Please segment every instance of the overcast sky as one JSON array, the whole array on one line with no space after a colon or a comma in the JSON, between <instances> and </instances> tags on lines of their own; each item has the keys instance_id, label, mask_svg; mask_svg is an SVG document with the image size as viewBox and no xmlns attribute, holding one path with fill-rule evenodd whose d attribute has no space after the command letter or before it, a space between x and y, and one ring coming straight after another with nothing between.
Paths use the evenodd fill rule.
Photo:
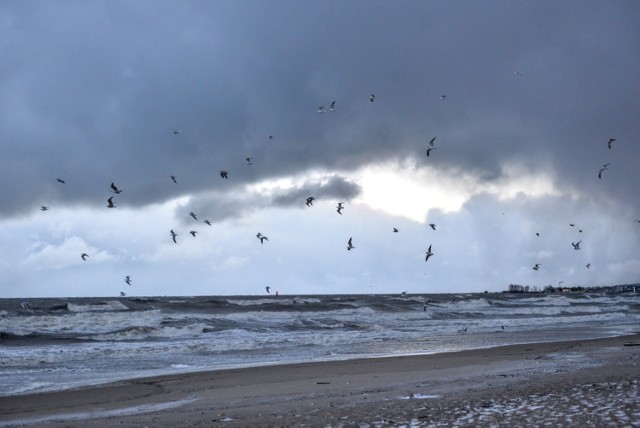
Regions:
<instances>
[{"instance_id":1,"label":"overcast sky","mask_svg":"<svg viewBox=\"0 0 640 428\"><path fill-rule=\"evenodd\" d=\"M0 258L0 297L154 295L266 294L265 286L284 294L504 291L509 284L583 286L640 282L640 46L640 1L561 1L232 1L5 1L0 4ZM116 208L107 208L107 199L113 197ZM123 192L111 193L112 181ZM261 245L257 232L269 238ZM428 246L435 255L425 261ZM433 137L435 149L425 154ZM351 236L355 249L346 250Z\"/></svg>"}]
</instances>

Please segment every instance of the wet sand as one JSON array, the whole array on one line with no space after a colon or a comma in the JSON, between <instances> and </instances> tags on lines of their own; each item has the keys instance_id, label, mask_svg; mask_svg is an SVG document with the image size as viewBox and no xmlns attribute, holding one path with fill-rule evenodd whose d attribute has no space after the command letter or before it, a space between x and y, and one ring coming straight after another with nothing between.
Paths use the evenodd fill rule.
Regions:
<instances>
[{"instance_id":1,"label":"wet sand","mask_svg":"<svg viewBox=\"0 0 640 428\"><path fill-rule=\"evenodd\" d=\"M492 425L525 426L548 424L552 426L640 426L640 334L606 339L518 345L451 353L272 366L191 373L130 380L111 384L74 390L0 398L0 426L96 426L100 427L135 426L317 427L384 426L488 426Z\"/></svg>"}]
</instances>

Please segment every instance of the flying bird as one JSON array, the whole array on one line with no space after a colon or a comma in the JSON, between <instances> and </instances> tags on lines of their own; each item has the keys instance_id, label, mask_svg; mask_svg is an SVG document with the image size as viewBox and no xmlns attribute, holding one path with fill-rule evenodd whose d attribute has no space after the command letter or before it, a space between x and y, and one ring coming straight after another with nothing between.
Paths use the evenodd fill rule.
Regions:
<instances>
[{"instance_id":1,"label":"flying bird","mask_svg":"<svg viewBox=\"0 0 640 428\"><path fill-rule=\"evenodd\" d=\"M81 256L82 260L86 261L87 257L88 257L90 256L86 253L82 253Z\"/></svg>"},{"instance_id":2,"label":"flying bird","mask_svg":"<svg viewBox=\"0 0 640 428\"><path fill-rule=\"evenodd\" d=\"M433 137L429 142L429 147L433 148L434 146L435 148L435 141L437 137Z\"/></svg>"},{"instance_id":3,"label":"flying bird","mask_svg":"<svg viewBox=\"0 0 640 428\"><path fill-rule=\"evenodd\" d=\"M325 107L323 106L319 106L317 110L318 113L324 113L325 111Z\"/></svg>"},{"instance_id":4,"label":"flying bird","mask_svg":"<svg viewBox=\"0 0 640 428\"><path fill-rule=\"evenodd\" d=\"M197 217L195 213L194 212L190 212L189 215L196 220L197 220Z\"/></svg>"},{"instance_id":5,"label":"flying bird","mask_svg":"<svg viewBox=\"0 0 640 428\"><path fill-rule=\"evenodd\" d=\"M212 226L212 223L207 219L203 221L205 222L204 223L210 226Z\"/></svg>"},{"instance_id":6,"label":"flying bird","mask_svg":"<svg viewBox=\"0 0 640 428\"><path fill-rule=\"evenodd\" d=\"M170 177L174 183L177 183L176 176L172 175Z\"/></svg>"},{"instance_id":7,"label":"flying bird","mask_svg":"<svg viewBox=\"0 0 640 428\"><path fill-rule=\"evenodd\" d=\"M428 148L426 152L427 157L429 157L432 150L434 150L437 148Z\"/></svg>"},{"instance_id":8,"label":"flying bird","mask_svg":"<svg viewBox=\"0 0 640 428\"><path fill-rule=\"evenodd\" d=\"M268 237L265 236L260 233L259 232L256 236L260 241L262 245L266 239L267 242L268 241Z\"/></svg>"},{"instance_id":9,"label":"flying bird","mask_svg":"<svg viewBox=\"0 0 640 428\"><path fill-rule=\"evenodd\" d=\"M268 139L270 140L274 138L273 135L268 135L267 138Z\"/></svg>"},{"instance_id":10,"label":"flying bird","mask_svg":"<svg viewBox=\"0 0 640 428\"><path fill-rule=\"evenodd\" d=\"M109 200L107 200L108 204L107 207L110 208L115 208L116 206L113 201L113 196L107 199Z\"/></svg>"},{"instance_id":11,"label":"flying bird","mask_svg":"<svg viewBox=\"0 0 640 428\"><path fill-rule=\"evenodd\" d=\"M253 164L252 159L251 157L247 157L246 159L245 157L245 164L249 166Z\"/></svg>"},{"instance_id":12,"label":"flying bird","mask_svg":"<svg viewBox=\"0 0 640 428\"><path fill-rule=\"evenodd\" d=\"M604 164L600 169L598 175L598 176L601 180L601 176L602 172L608 169L608 166L612 163L606 163L608 164Z\"/></svg>"},{"instance_id":13,"label":"flying bird","mask_svg":"<svg viewBox=\"0 0 640 428\"><path fill-rule=\"evenodd\" d=\"M170 234L172 238L173 242L177 244L176 237L179 234L175 233L172 229L170 232Z\"/></svg>"},{"instance_id":14,"label":"flying bird","mask_svg":"<svg viewBox=\"0 0 640 428\"><path fill-rule=\"evenodd\" d=\"M335 108L336 103L335 99L330 105L330 111L333 112L337 110L336 106Z\"/></svg>"},{"instance_id":15,"label":"flying bird","mask_svg":"<svg viewBox=\"0 0 640 428\"><path fill-rule=\"evenodd\" d=\"M377 97L376 98L375 94L371 94L369 98L370 102L372 102L373 103Z\"/></svg>"},{"instance_id":16,"label":"flying bird","mask_svg":"<svg viewBox=\"0 0 640 428\"><path fill-rule=\"evenodd\" d=\"M110 187L111 187L112 192L116 194L119 194L123 191L120 189L112 182Z\"/></svg>"},{"instance_id":17,"label":"flying bird","mask_svg":"<svg viewBox=\"0 0 640 428\"><path fill-rule=\"evenodd\" d=\"M190 234L194 237L196 237L197 231L190 231Z\"/></svg>"},{"instance_id":18,"label":"flying bird","mask_svg":"<svg viewBox=\"0 0 640 428\"><path fill-rule=\"evenodd\" d=\"M131 280L130 276L126 276L125 278L125 282L129 285L131 285L132 280Z\"/></svg>"},{"instance_id":19,"label":"flying bird","mask_svg":"<svg viewBox=\"0 0 640 428\"><path fill-rule=\"evenodd\" d=\"M447 95L441 95L440 98L441 99L439 100L446 101L447 97Z\"/></svg>"},{"instance_id":20,"label":"flying bird","mask_svg":"<svg viewBox=\"0 0 640 428\"><path fill-rule=\"evenodd\" d=\"M308 197L307 197L306 201L306 205L309 206L309 207L313 205L313 202L316 198L312 196Z\"/></svg>"},{"instance_id":21,"label":"flying bird","mask_svg":"<svg viewBox=\"0 0 640 428\"><path fill-rule=\"evenodd\" d=\"M430 245L426 253L425 262L433 255L435 254L431 252L432 246L433 245Z\"/></svg>"},{"instance_id":22,"label":"flying bird","mask_svg":"<svg viewBox=\"0 0 640 428\"><path fill-rule=\"evenodd\" d=\"M430 223L429 225L435 232L436 228L436 224Z\"/></svg>"},{"instance_id":23,"label":"flying bird","mask_svg":"<svg viewBox=\"0 0 640 428\"><path fill-rule=\"evenodd\" d=\"M518 71L514 71L513 74L517 76L523 76L523 75L522 73Z\"/></svg>"},{"instance_id":24,"label":"flying bird","mask_svg":"<svg viewBox=\"0 0 640 428\"><path fill-rule=\"evenodd\" d=\"M338 214L342 215L341 211L344 207L343 208L342 202L339 202L337 206L337 210Z\"/></svg>"},{"instance_id":25,"label":"flying bird","mask_svg":"<svg viewBox=\"0 0 640 428\"><path fill-rule=\"evenodd\" d=\"M608 142L607 145L608 143L608 148L611 149L612 147L612 143L616 141L616 139L614 138L609 138Z\"/></svg>"},{"instance_id":26,"label":"flying bird","mask_svg":"<svg viewBox=\"0 0 640 428\"><path fill-rule=\"evenodd\" d=\"M224 179L228 179L228 172L223 170L221 171L220 172L220 176Z\"/></svg>"},{"instance_id":27,"label":"flying bird","mask_svg":"<svg viewBox=\"0 0 640 428\"><path fill-rule=\"evenodd\" d=\"M355 248L355 246L353 246L352 242L352 238L350 237L348 241L347 248L347 250L351 251L350 250Z\"/></svg>"},{"instance_id":28,"label":"flying bird","mask_svg":"<svg viewBox=\"0 0 640 428\"><path fill-rule=\"evenodd\" d=\"M125 297L127 295L125 293L121 291L120 294L121 297Z\"/></svg>"},{"instance_id":29,"label":"flying bird","mask_svg":"<svg viewBox=\"0 0 640 428\"><path fill-rule=\"evenodd\" d=\"M590 269L591 264L589 263L586 264L587 269Z\"/></svg>"},{"instance_id":30,"label":"flying bird","mask_svg":"<svg viewBox=\"0 0 640 428\"><path fill-rule=\"evenodd\" d=\"M540 266L539 262L538 264L537 262L532 269L538 271Z\"/></svg>"},{"instance_id":31,"label":"flying bird","mask_svg":"<svg viewBox=\"0 0 640 428\"><path fill-rule=\"evenodd\" d=\"M46 206L41 206L40 210L42 211L46 211L50 209Z\"/></svg>"},{"instance_id":32,"label":"flying bird","mask_svg":"<svg viewBox=\"0 0 640 428\"><path fill-rule=\"evenodd\" d=\"M576 242L578 243L573 243L572 241L572 245L574 249L574 250L578 250L580 249L580 245L581 241Z\"/></svg>"},{"instance_id":33,"label":"flying bird","mask_svg":"<svg viewBox=\"0 0 640 428\"><path fill-rule=\"evenodd\" d=\"M64 184L65 184L65 181L63 179L57 178L57 182Z\"/></svg>"},{"instance_id":34,"label":"flying bird","mask_svg":"<svg viewBox=\"0 0 640 428\"><path fill-rule=\"evenodd\" d=\"M393 227L393 232L396 233L398 232L398 229L395 227Z\"/></svg>"},{"instance_id":35,"label":"flying bird","mask_svg":"<svg viewBox=\"0 0 640 428\"><path fill-rule=\"evenodd\" d=\"M171 132L175 135L181 134L183 132L180 130L174 130Z\"/></svg>"},{"instance_id":36,"label":"flying bird","mask_svg":"<svg viewBox=\"0 0 640 428\"><path fill-rule=\"evenodd\" d=\"M270 287L268 286L266 286L265 289L268 294L270 294Z\"/></svg>"}]
</instances>

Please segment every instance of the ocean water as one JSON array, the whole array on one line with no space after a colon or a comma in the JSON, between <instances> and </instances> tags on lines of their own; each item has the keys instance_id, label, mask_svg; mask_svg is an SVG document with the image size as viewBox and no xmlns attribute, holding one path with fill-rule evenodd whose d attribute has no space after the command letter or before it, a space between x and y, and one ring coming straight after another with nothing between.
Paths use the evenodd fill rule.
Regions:
<instances>
[{"instance_id":1,"label":"ocean water","mask_svg":"<svg viewBox=\"0 0 640 428\"><path fill-rule=\"evenodd\" d=\"M184 372L285 363L446 352L511 344L608 337L640 331L640 294L495 294L395 295L234 296L84 298L0 299L0 396L64 389L138 377Z\"/></svg>"}]
</instances>

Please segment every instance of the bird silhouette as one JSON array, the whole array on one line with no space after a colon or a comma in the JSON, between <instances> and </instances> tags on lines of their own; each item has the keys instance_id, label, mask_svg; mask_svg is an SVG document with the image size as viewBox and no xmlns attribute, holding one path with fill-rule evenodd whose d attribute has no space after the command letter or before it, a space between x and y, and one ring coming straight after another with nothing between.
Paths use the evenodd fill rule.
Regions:
<instances>
[{"instance_id":1,"label":"bird silhouette","mask_svg":"<svg viewBox=\"0 0 640 428\"><path fill-rule=\"evenodd\" d=\"M425 262L434 254L432 251L432 245L430 245L426 253Z\"/></svg>"},{"instance_id":2,"label":"bird silhouette","mask_svg":"<svg viewBox=\"0 0 640 428\"><path fill-rule=\"evenodd\" d=\"M347 248L347 250L351 251L350 250L355 248L355 246L353 246L352 242L352 238L350 237L348 241Z\"/></svg>"}]
</instances>

